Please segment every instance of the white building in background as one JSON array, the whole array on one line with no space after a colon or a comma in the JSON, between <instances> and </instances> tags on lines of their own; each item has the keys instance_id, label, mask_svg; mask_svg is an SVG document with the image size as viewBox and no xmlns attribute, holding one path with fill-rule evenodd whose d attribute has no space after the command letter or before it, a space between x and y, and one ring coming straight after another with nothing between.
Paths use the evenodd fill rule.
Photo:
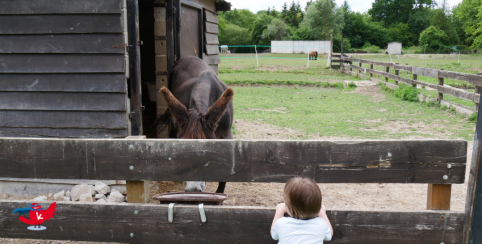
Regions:
<instances>
[{"instance_id":1,"label":"white building in background","mask_svg":"<svg viewBox=\"0 0 482 244\"><path fill-rule=\"evenodd\" d=\"M331 48L330 41L271 41L271 53L302 53L306 54L312 51L318 51L319 54L326 54L330 52Z\"/></svg>"},{"instance_id":2,"label":"white building in background","mask_svg":"<svg viewBox=\"0 0 482 244\"><path fill-rule=\"evenodd\" d=\"M388 54L403 54L402 49L402 43L398 42L390 42L392 43L388 43L388 48L387 50Z\"/></svg>"}]
</instances>

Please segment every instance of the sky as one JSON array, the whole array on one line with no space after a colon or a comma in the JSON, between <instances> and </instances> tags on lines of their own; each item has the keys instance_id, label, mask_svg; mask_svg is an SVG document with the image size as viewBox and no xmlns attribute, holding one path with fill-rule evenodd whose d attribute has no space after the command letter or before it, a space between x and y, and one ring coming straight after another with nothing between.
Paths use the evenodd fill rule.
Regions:
<instances>
[{"instance_id":1,"label":"sky","mask_svg":"<svg viewBox=\"0 0 482 244\"><path fill-rule=\"evenodd\" d=\"M226 0L232 3L232 9L236 8L239 9L248 9L252 12L255 13L260 10L265 10L269 7L275 6L278 11L280 10L284 2L291 3L292 0ZM371 6L374 0L348 0L352 10L358 12L366 12ZM461 2L463 0L448 0L449 7L452 7ZM298 0L302 6L303 10L306 4L307 0ZM344 0L336 0L337 4L340 5L342 4ZM297 0L294 1L297 2Z\"/></svg>"}]
</instances>

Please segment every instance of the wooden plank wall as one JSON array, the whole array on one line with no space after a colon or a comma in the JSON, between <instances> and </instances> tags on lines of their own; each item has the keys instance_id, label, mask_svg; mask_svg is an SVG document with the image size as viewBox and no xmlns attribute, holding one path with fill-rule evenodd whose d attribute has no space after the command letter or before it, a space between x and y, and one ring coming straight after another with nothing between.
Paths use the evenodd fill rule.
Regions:
<instances>
[{"instance_id":1,"label":"wooden plank wall","mask_svg":"<svg viewBox=\"0 0 482 244\"><path fill-rule=\"evenodd\" d=\"M219 31L218 30L218 26L219 22L217 13L212 11L205 7L204 14L204 23L205 25L204 30L205 49L203 53L203 60L208 63L213 70L218 74L219 73L218 69L218 65L220 62L219 51L218 44L219 46L218 35Z\"/></svg>"},{"instance_id":2,"label":"wooden plank wall","mask_svg":"<svg viewBox=\"0 0 482 244\"><path fill-rule=\"evenodd\" d=\"M168 223L168 206L152 204L119 204L107 203L103 204L58 202L54 217L42 225L47 227L47 231L31 231L27 229L27 225L18 220L18 214L12 214L14 209L27 207L30 202L22 201L8 201L2 200L0 204L0 208L4 211L0 216L0 237L12 238L83 241L96 242L152 243L278 243L271 238L270 227L275 211L274 207L212 206L203 206L207 222L201 223L198 206L188 205L175 205L173 212L173 223ZM464 218L463 212L437 211L374 211L328 210L327 215L334 229L334 234L332 241L323 243L339 244L337 243L417 244L435 243L456 244L461 243ZM41 201L40 205L45 209L52 203Z\"/></svg>"},{"instance_id":3,"label":"wooden plank wall","mask_svg":"<svg viewBox=\"0 0 482 244\"><path fill-rule=\"evenodd\" d=\"M125 48L113 48L114 45L125 43L124 26L121 15L122 0L79 0L17 0L15 1L0 1L0 56L0 136L7 137L79 137L102 138L124 137L128 135L126 106L127 102L126 79Z\"/></svg>"},{"instance_id":4,"label":"wooden plank wall","mask_svg":"<svg viewBox=\"0 0 482 244\"><path fill-rule=\"evenodd\" d=\"M344 72L355 75L364 75L360 73L369 73L371 78L374 75L385 77L386 80L391 79L395 80L396 84L399 82L414 86L418 85L432 88L437 90L439 94L439 103L443 98L443 94L445 94L453 96L478 103L480 99L480 94L476 92L470 92L444 84L444 79L450 79L463 81L476 86L476 91L482 86L482 76L478 75L468 74L428 68L423 68L415 66L408 66L391 63L359 59L358 58L342 57L342 61L350 62L349 64L341 62L341 66ZM386 67L387 69L392 68L395 70L395 74L378 70L366 68L351 63L370 64L372 68L375 65ZM425 76L438 79L438 84L435 84L419 81L419 76ZM406 71L413 74L413 79L403 77L398 75L398 71ZM353 73L347 71L344 69L350 69L350 71L354 69L358 70L357 72Z\"/></svg>"}]
</instances>

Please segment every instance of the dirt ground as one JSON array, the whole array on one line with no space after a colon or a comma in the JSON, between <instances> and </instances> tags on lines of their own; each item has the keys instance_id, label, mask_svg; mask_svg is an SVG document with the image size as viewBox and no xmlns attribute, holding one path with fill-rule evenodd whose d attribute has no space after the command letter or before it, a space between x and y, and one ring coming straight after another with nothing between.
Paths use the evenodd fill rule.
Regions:
<instances>
[{"instance_id":1,"label":"dirt ground","mask_svg":"<svg viewBox=\"0 0 482 244\"><path fill-rule=\"evenodd\" d=\"M319 184L323 195L323 203L327 209L380 210L426 210L427 190L427 184ZM279 203L283 202L282 195L284 184L280 183L227 183L225 193L229 196L224 205L245 206L263 206L274 207ZM234 139L293 139L299 137L328 140L351 139L343 137L322 137L318 135L308 135L302 132L287 128L283 128L257 121L246 121L237 119L235 122L238 133ZM159 193L184 191L184 182L150 182L150 198ZM463 184L452 185L451 211L463 211L465 202L467 183ZM99 244L95 242L82 242L37 240L0 239L0 243L24 244L61 244L65 243L78 244ZM384 100L384 95L379 93L376 86L360 86L354 91L371 97L377 101ZM427 134L432 135L434 139L446 138L447 134L432 131L430 126L425 128L421 123L418 128L427 130ZM468 145L466 179L468 179L468 172L472 154L473 143L471 140ZM215 192L218 183L208 182L206 186L206 192ZM390 129L404 131L408 128L402 125L396 126L395 122ZM283 108L278 108L279 112L283 112ZM152 199L150 203L158 203Z\"/></svg>"}]
</instances>

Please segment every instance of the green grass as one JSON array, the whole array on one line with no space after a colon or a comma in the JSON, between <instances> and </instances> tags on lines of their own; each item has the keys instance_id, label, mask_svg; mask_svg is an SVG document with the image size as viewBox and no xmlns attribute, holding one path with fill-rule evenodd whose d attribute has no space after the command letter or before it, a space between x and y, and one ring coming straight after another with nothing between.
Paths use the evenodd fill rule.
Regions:
<instances>
[{"instance_id":1,"label":"green grass","mask_svg":"<svg viewBox=\"0 0 482 244\"><path fill-rule=\"evenodd\" d=\"M447 112L435 107L423 106L419 103L407 102L388 94L383 101L375 101L370 97L362 94L349 92L343 89L331 88L291 88L269 87L234 87L235 93L234 102L236 119L258 120L275 125L294 129L306 134L308 139L311 135L321 135L325 137L343 137L365 139L400 138L417 136L424 138L438 138L441 133L447 138L472 140L474 133L474 123L465 118L451 115ZM393 123L407 125L408 129L392 131ZM430 128L431 133L418 129L415 125L421 123ZM280 113L278 108L285 108L286 113ZM292 136L298 138L296 134Z\"/></svg>"}]
</instances>

